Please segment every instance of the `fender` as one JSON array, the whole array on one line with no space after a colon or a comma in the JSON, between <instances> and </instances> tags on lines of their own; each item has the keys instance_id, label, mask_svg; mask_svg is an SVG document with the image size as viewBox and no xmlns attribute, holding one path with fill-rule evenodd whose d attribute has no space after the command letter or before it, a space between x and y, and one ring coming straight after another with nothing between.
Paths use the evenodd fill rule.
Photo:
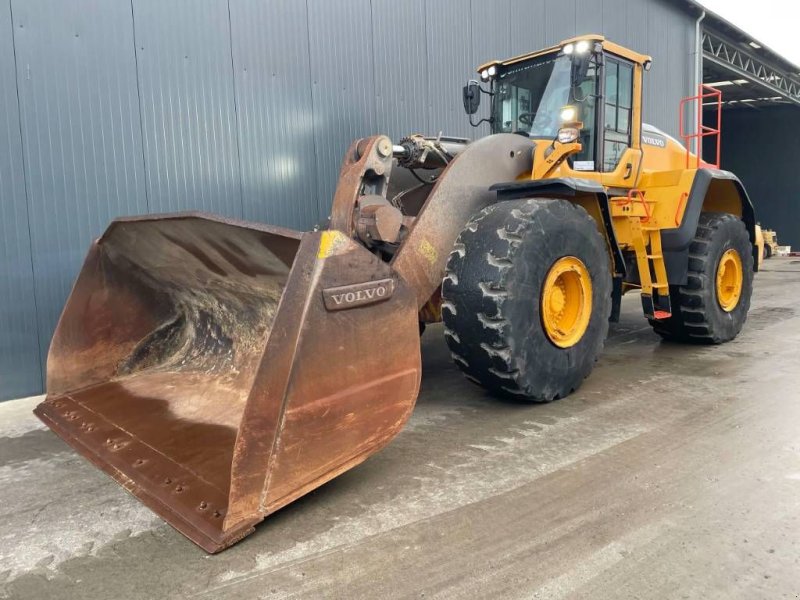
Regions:
<instances>
[{"instance_id":1,"label":"fender","mask_svg":"<svg viewBox=\"0 0 800 600\"><path fill-rule=\"evenodd\" d=\"M680 227L662 230L662 246L669 283L675 285L685 285L687 281L689 247L694 238L702 209L730 212L725 210L731 202L737 203L740 210L739 215L745 223L753 247L754 269L758 271L754 208L743 185L736 175L728 171L709 168L705 168L697 170L687 201Z\"/></svg>"},{"instance_id":2,"label":"fender","mask_svg":"<svg viewBox=\"0 0 800 600\"><path fill-rule=\"evenodd\" d=\"M615 277L626 277L626 266L613 229L610 212L608 194L604 187L595 181L572 178L554 178L550 179L518 181L495 184L489 189L496 192L498 201L502 201L535 197L550 198L562 198L574 201L580 198L594 197L612 258ZM597 220L597 215L588 212Z\"/></svg>"}]
</instances>

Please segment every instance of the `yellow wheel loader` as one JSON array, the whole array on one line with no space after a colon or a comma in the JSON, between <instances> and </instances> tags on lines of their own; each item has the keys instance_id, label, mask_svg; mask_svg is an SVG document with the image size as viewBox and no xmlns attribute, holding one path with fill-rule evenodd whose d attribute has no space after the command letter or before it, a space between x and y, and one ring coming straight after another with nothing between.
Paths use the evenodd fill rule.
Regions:
<instances>
[{"instance_id":1,"label":"yellow wheel loader","mask_svg":"<svg viewBox=\"0 0 800 600\"><path fill-rule=\"evenodd\" d=\"M754 209L736 176L708 165L667 134L642 122L642 79L652 60L592 34L537 52L480 66L480 79L466 85L462 99L472 122L484 95L492 134L476 141L412 135L395 143L381 135L355 141L346 152L327 227L306 233L194 213L116 219L92 245L52 340L47 367L47 397L35 412L55 432L181 532L209 552L219 551L249 534L264 517L357 464L386 445L402 428L415 404L421 377L419 332L423 323L441 320L454 360L469 378L498 395L539 402L561 398L577 388L592 369L625 292L639 290L645 316L661 337L682 342L721 343L738 335L749 307L756 249Z\"/></svg>"},{"instance_id":2,"label":"yellow wheel loader","mask_svg":"<svg viewBox=\"0 0 800 600\"><path fill-rule=\"evenodd\" d=\"M778 249L777 235L775 231L770 229L762 229L762 234L764 243L763 258L768 259L777 255Z\"/></svg>"}]
</instances>

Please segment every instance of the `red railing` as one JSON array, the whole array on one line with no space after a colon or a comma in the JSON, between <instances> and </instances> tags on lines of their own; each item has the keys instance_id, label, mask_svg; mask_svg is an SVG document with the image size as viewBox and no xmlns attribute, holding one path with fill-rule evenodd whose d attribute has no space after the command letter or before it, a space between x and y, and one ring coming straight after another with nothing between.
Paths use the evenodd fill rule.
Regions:
<instances>
[{"instance_id":1,"label":"red railing","mask_svg":"<svg viewBox=\"0 0 800 600\"><path fill-rule=\"evenodd\" d=\"M636 201L640 202L643 207L645 213L645 217L642 221L642 223L646 223L651 219L652 215L648 202L641 190L633 188L628 191L626 197L618 197L613 199L613 201L620 206L632 206Z\"/></svg>"},{"instance_id":2,"label":"red railing","mask_svg":"<svg viewBox=\"0 0 800 600\"><path fill-rule=\"evenodd\" d=\"M680 227L681 214L681 210L683 206L689 195L688 192L683 192L679 198L679 202L676 209L675 218L675 225Z\"/></svg>"},{"instance_id":3,"label":"red railing","mask_svg":"<svg viewBox=\"0 0 800 600\"><path fill-rule=\"evenodd\" d=\"M686 168L690 167L690 140L697 140L695 152L696 168L703 166L712 166L720 169L721 147L721 121L722 91L700 83L697 95L683 98L680 103L679 114L679 127L680 135L686 147ZM701 158L703 153L703 138L716 136L716 154L714 163L705 161ZM696 102L696 128L694 133L685 132L684 125L686 112L685 107L692 102ZM716 128L704 125L703 111L706 99L713 99L709 103L716 107Z\"/></svg>"}]
</instances>

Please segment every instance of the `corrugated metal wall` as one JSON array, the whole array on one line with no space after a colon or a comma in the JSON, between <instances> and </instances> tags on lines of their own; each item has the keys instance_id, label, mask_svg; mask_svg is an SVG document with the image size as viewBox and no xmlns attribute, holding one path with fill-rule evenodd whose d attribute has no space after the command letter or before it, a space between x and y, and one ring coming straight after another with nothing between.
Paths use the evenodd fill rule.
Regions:
<instances>
[{"instance_id":1,"label":"corrugated metal wall","mask_svg":"<svg viewBox=\"0 0 800 600\"><path fill-rule=\"evenodd\" d=\"M15 224L19 230L29 229L34 293L25 302L35 306L40 360L44 364L51 334L89 242L116 216L147 211L137 94L137 78L129 4L96 2L103 9L91 10L87 3L74 1L14 0L11 4L25 182L26 205L29 220ZM23 365L28 385L10 393L36 392L41 388L41 372ZM17 352L4 338L0 342L0 362ZM4 381L0 381L0 394L9 395Z\"/></svg>"},{"instance_id":2,"label":"corrugated metal wall","mask_svg":"<svg viewBox=\"0 0 800 600\"><path fill-rule=\"evenodd\" d=\"M792 245L794 250L800 249L800 220L796 217L800 200L800 173L797 166L797 158L800 154L800 138L796 135L781 135L780 143L776 144L776 124L784 132L800 132L800 110L794 106L783 106L757 110L751 109L724 110L722 114L721 161L722 168L732 171L740 178L754 205L756 217L763 227L776 230L779 245ZM714 152L710 147L706 152L706 158L714 157Z\"/></svg>"},{"instance_id":3,"label":"corrugated metal wall","mask_svg":"<svg viewBox=\"0 0 800 600\"><path fill-rule=\"evenodd\" d=\"M117 215L197 209L306 229L327 215L342 153L352 139L379 131L397 137L410 131L474 136L461 107L460 88L478 63L542 47L578 33L598 32L655 57L646 87L647 120L675 134L678 101L692 86L693 19L664 0L203 0L0 0L0 351L0 399L41 392L48 342L89 242Z\"/></svg>"},{"instance_id":4,"label":"corrugated metal wall","mask_svg":"<svg viewBox=\"0 0 800 600\"><path fill-rule=\"evenodd\" d=\"M27 200L20 120L15 57L11 34L12 23L9 4L5 3L0 8L0 94L0 398L36 391L40 388L40 374L41 368L34 286Z\"/></svg>"}]
</instances>

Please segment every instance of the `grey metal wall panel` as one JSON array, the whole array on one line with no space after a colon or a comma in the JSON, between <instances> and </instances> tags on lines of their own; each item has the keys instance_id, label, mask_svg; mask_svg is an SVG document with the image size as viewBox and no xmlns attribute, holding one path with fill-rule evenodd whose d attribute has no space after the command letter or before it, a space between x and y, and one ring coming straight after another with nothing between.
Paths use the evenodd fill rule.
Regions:
<instances>
[{"instance_id":1,"label":"grey metal wall panel","mask_svg":"<svg viewBox=\"0 0 800 600\"><path fill-rule=\"evenodd\" d=\"M346 2L332 2L328 0L308 0L311 67L315 140L317 159L317 199L320 216L328 216L343 154L353 139L371 134L377 129L375 101L375 89L370 2L366 0L350 0Z\"/></svg>"},{"instance_id":2,"label":"grey metal wall panel","mask_svg":"<svg viewBox=\"0 0 800 600\"><path fill-rule=\"evenodd\" d=\"M507 58L511 55L510 32L510 24L511 18L510 11L511 5L510 0L495 0L491 2L472 2L470 10L472 25L472 69L490 60ZM489 117L490 107L489 97L484 94L479 112L474 116L474 121ZM488 122L473 130L473 137L480 137L490 134L490 127Z\"/></svg>"},{"instance_id":3,"label":"grey metal wall panel","mask_svg":"<svg viewBox=\"0 0 800 600\"><path fill-rule=\"evenodd\" d=\"M197 209L306 229L327 215L344 150L354 138L382 131L396 137L412 132L478 137L489 128L471 129L463 112L460 89L481 62L534 50L580 33L596 32L655 58L645 85L645 119L676 135L678 101L691 91L694 17L669 0L340 0L9 0L15 21L16 57L3 47L0 109L5 120L0 139L9 148L0 158L3 227L0 322L13 322L28 341L27 352L46 351L54 325L88 244L115 215ZM21 111L15 116L12 69L17 74ZM35 306L37 340L29 332ZM0 365L28 381L19 368ZM0 379L0 397L12 388ZM32 234L28 245L25 231L28 215ZM5 16L0 33L12 25ZM28 169L24 177L20 151ZM486 97L480 114L487 115Z\"/></svg>"},{"instance_id":4,"label":"grey metal wall panel","mask_svg":"<svg viewBox=\"0 0 800 600\"><path fill-rule=\"evenodd\" d=\"M510 9L510 54L515 55L530 52L545 46L545 8L546 0L511 0Z\"/></svg>"},{"instance_id":5,"label":"grey metal wall panel","mask_svg":"<svg viewBox=\"0 0 800 600\"><path fill-rule=\"evenodd\" d=\"M607 0L575 0L575 33L578 35L589 33L596 33L603 34L612 39L614 38L608 32L604 31L603 22L603 9Z\"/></svg>"},{"instance_id":6,"label":"grey metal wall panel","mask_svg":"<svg viewBox=\"0 0 800 600\"><path fill-rule=\"evenodd\" d=\"M470 13L472 21L472 60L474 67L493 59L503 59L511 56L510 30L511 16L511 0L494 0L490 2L472 2Z\"/></svg>"},{"instance_id":7,"label":"grey metal wall panel","mask_svg":"<svg viewBox=\"0 0 800 600\"><path fill-rule=\"evenodd\" d=\"M34 286L21 139L10 4L7 2L0 4L0 104L0 400L37 393L41 389L42 379L37 331Z\"/></svg>"},{"instance_id":8,"label":"grey metal wall panel","mask_svg":"<svg viewBox=\"0 0 800 600\"><path fill-rule=\"evenodd\" d=\"M133 0L136 53L140 91L148 196L151 211L160 212L199 209L236 217L242 217L242 201L236 127L227 0Z\"/></svg>"},{"instance_id":9,"label":"grey metal wall panel","mask_svg":"<svg viewBox=\"0 0 800 600\"><path fill-rule=\"evenodd\" d=\"M277 0L267 3L248 0L232 0L230 4L232 44L244 212L244 218L306 230L318 222L319 216L316 200L316 170L306 4L295 0Z\"/></svg>"},{"instance_id":10,"label":"grey metal wall panel","mask_svg":"<svg viewBox=\"0 0 800 600\"><path fill-rule=\"evenodd\" d=\"M53 2L45 0L12 0L12 4L26 174L40 346L43 354L47 352L51 334L90 241L104 230L109 221L119 215L145 212L147 208L141 159L142 152L137 105L136 80L129 4L80 0Z\"/></svg>"},{"instance_id":11,"label":"grey metal wall panel","mask_svg":"<svg viewBox=\"0 0 800 600\"><path fill-rule=\"evenodd\" d=\"M653 56L653 65L645 83L645 119L649 121L660 117L662 122L661 127L667 125L666 115L671 111L673 116L669 125L677 122L678 104L673 103L667 88L664 84L670 78L673 71L672 62L667 55L670 43L670 33L668 23L669 13L666 8L656 3L651 3L648 7L648 53ZM675 127L670 127L669 133L676 135Z\"/></svg>"},{"instance_id":12,"label":"grey metal wall panel","mask_svg":"<svg viewBox=\"0 0 800 600\"><path fill-rule=\"evenodd\" d=\"M641 52L651 54L652 50L648 41L648 8L651 2L644 2L640 0L625 0L626 22L626 28L619 42ZM606 20L603 24L607 24Z\"/></svg>"},{"instance_id":13,"label":"grey metal wall panel","mask_svg":"<svg viewBox=\"0 0 800 600\"><path fill-rule=\"evenodd\" d=\"M428 132L427 112L428 100L428 81L425 36L425 0L407 0L400 2L393 0L372 0L372 14L373 46L375 69L376 120L378 130L395 139L413 132Z\"/></svg>"},{"instance_id":14,"label":"grey metal wall panel","mask_svg":"<svg viewBox=\"0 0 800 600\"><path fill-rule=\"evenodd\" d=\"M665 2L653 1L647 5L647 40L640 50L653 56L653 65L651 71L647 73L644 90L644 106L645 120L662 128L672 135L678 136L678 111L681 98L690 93L693 68L691 49L693 42L693 21L691 17L676 7Z\"/></svg>"},{"instance_id":15,"label":"grey metal wall panel","mask_svg":"<svg viewBox=\"0 0 800 600\"><path fill-rule=\"evenodd\" d=\"M602 5L602 24L597 31L601 33L609 39L620 42L628 37L629 19L628 21L630 0L603 0ZM638 4L645 4L638 0L633 0ZM597 12L596 6L592 12Z\"/></svg>"},{"instance_id":16,"label":"grey metal wall panel","mask_svg":"<svg viewBox=\"0 0 800 600\"><path fill-rule=\"evenodd\" d=\"M576 35L576 0L547 0L545 4L545 34L544 45L549 46Z\"/></svg>"},{"instance_id":17,"label":"grey metal wall panel","mask_svg":"<svg viewBox=\"0 0 800 600\"><path fill-rule=\"evenodd\" d=\"M467 137L475 136L474 130L469 124L463 109L461 90L467 79L475 78L475 66L471 53L472 25L469 0L438 0L426 2L426 27L425 36L427 52L428 91L429 89L427 127L429 132L434 134L441 130L447 135Z\"/></svg>"}]
</instances>

